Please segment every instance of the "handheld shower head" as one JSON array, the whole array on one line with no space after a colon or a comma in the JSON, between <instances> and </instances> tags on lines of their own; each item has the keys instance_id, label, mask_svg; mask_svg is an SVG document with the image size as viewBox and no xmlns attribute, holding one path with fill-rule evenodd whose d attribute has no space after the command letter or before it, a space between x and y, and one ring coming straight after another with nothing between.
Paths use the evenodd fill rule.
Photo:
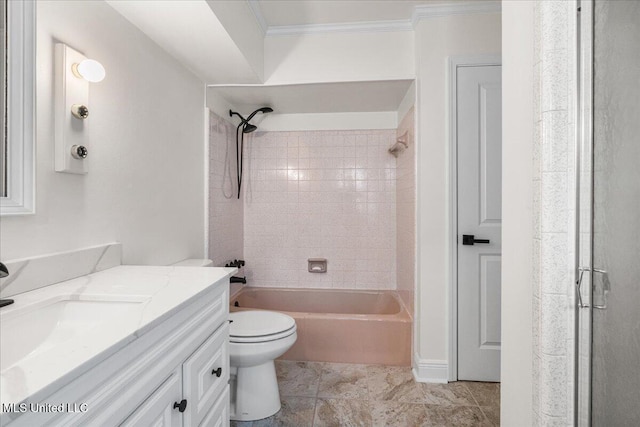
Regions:
<instances>
[{"instance_id":1,"label":"handheld shower head","mask_svg":"<svg viewBox=\"0 0 640 427\"><path fill-rule=\"evenodd\" d=\"M262 107L251 113L246 119L238 113L231 110L229 110L229 116L237 115L241 120L236 129L236 152L237 170L238 190L237 197L240 198L240 193L242 180L244 144L244 134L252 133L257 130L257 127L248 122L259 112L264 113L262 114L273 112L273 109L269 107ZM239 134L240 127L242 127L242 133Z\"/></svg>"},{"instance_id":2,"label":"handheld shower head","mask_svg":"<svg viewBox=\"0 0 640 427\"><path fill-rule=\"evenodd\" d=\"M259 112L264 113L262 114L273 112L273 109L269 107L264 107L260 108L251 113L246 120L247 122L249 121Z\"/></svg>"}]
</instances>

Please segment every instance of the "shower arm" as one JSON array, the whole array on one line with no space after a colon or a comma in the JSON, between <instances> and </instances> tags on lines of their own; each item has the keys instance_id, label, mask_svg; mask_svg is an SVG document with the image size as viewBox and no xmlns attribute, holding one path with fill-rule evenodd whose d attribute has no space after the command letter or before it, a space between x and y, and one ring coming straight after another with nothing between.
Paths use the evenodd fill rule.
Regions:
<instances>
[{"instance_id":1,"label":"shower arm","mask_svg":"<svg viewBox=\"0 0 640 427\"><path fill-rule=\"evenodd\" d=\"M259 110L258 110L254 112L246 119L240 114L231 110L229 110L229 114L232 118L233 115L237 115L240 119L241 120L238 126L237 125L237 129L240 129L241 125L243 128L243 133L249 133L244 130L249 126L254 126L249 123L249 122L256 112L261 111Z\"/></svg>"},{"instance_id":2,"label":"shower arm","mask_svg":"<svg viewBox=\"0 0 640 427\"><path fill-rule=\"evenodd\" d=\"M236 115L241 119L241 123L239 124L243 124L248 123L251 117L248 119L246 119L240 114L231 110L229 110L229 116L232 117L234 116L232 115Z\"/></svg>"},{"instance_id":3,"label":"shower arm","mask_svg":"<svg viewBox=\"0 0 640 427\"><path fill-rule=\"evenodd\" d=\"M269 107L262 107L252 112L246 119L240 114L231 110L229 110L229 114L232 118L233 115L237 115L241 120L241 124L249 124L250 120L258 113L260 112L264 114L267 113L273 112L273 109Z\"/></svg>"}]
</instances>

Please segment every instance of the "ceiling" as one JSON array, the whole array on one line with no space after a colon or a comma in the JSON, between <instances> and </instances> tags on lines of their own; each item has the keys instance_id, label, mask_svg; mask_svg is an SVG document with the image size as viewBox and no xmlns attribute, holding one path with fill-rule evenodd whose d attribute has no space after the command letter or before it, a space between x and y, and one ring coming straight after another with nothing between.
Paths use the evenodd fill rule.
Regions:
<instances>
[{"instance_id":1,"label":"ceiling","mask_svg":"<svg viewBox=\"0 0 640 427\"><path fill-rule=\"evenodd\" d=\"M250 64L224 26L205 1L122 0L106 0L108 4L159 45L207 83L257 83L261 81L252 68Z\"/></svg>"},{"instance_id":2,"label":"ceiling","mask_svg":"<svg viewBox=\"0 0 640 427\"><path fill-rule=\"evenodd\" d=\"M449 5L457 3L468 3L468 0L340 0L248 0L258 4L267 27L331 24L399 20L411 20L415 6L426 5Z\"/></svg>"}]
</instances>

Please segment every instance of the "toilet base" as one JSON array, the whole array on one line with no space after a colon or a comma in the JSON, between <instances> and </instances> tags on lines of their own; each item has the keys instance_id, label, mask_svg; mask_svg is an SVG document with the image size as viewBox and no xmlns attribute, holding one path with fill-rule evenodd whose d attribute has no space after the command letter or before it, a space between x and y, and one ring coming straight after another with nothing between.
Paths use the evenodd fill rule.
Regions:
<instances>
[{"instance_id":1,"label":"toilet base","mask_svg":"<svg viewBox=\"0 0 640 427\"><path fill-rule=\"evenodd\" d=\"M234 421L253 421L269 417L277 413L280 409L281 405L274 361L272 360L257 366L235 368L235 377L232 381L232 399L235 409L231 415L230 419Z\"/></svg>"}]
</instances>

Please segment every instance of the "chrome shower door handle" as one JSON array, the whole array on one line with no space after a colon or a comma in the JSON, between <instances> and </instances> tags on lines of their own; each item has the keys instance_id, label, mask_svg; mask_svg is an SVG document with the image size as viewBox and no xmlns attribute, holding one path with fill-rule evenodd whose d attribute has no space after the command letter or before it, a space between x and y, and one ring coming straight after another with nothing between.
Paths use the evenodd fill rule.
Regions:
<instances>
[{"instance_id":1,"label":"chrome shower door handle","mask_svg":"<svg viewBox=\"0 0 640 427\"><path fill-rule=\"evenodd\" d=\"M579 277L576 283L576 288L578 303L579 308L587 308L591 307L603 310L607 308L607 295L610 290L610 284L607 271L601 269L586 267L580 267L579 270ZM585 272L589 272L598 273L603 276L603 281L602 304L584 304L581 293L581 288L583 277ZM594 287L593 275L591 276L592 288ZM593 300L594 296L592 295L591 299Z\"/></svg>"},{"instance_id":2,"label":"chrome shower door handle","mask_svg":"<svg viewBox=\"0 0 640 427\"><path fill-rule=\"evenodd\" d=\"M602 275L603 286L602 287L602 304L593 304L593 308L603 310L607 308L607 294L611 289L607 271L605 270L594 268L592 273L598 273ZM595 280L592 280L594 283L595 284ZM595 290L595 285L594 286L594 292Z\"/></svg>"},{"instance_id":3,"label":"chrome shower door handle","mask_svg":"<svg viewBox=\"0 0 640 427\"><path fill-rule=\"evenodd\" d=\"M578 307L581 308L587 308L591 307L587 304L584 304L582 299L581 290L581 286L583 278L585 271L590 271L590 269L588 268L584 268L580 267L579 270L579 277L577 281L576 282L576 290L578 301Z\"/></svg>"}]
</instances>

